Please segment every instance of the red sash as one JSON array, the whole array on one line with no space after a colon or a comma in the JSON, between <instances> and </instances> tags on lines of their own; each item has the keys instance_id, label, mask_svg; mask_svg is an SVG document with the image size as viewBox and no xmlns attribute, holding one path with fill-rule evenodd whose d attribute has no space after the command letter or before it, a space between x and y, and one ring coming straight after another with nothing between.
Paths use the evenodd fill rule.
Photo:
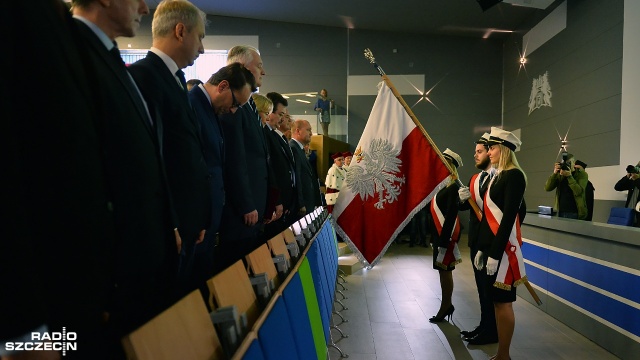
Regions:
<instances>
[{"instance_id":1,"label":"red sash","mask_svg":"<svg viewBox=\"0 0 640 360\"><path fill-rule=\"evenodd\" d=\"M458 246L460 231L459 217L456 216L454 227L450 236L450 241L444 256L442 263L436 262L436 266L448 271L449 267L462 262L461 255ZM432 200L430 209L438 235L441 235L443 226L445 221L445 218L437 204L435 196Z\"/></svg>"},{"instance_id":2,"label":"red sash","mask_svg":"<svg viewBox=\"0 0 640 360\"><path fill-rule=\"evenodd\" d=\"M480 192L479 173L477 173L472 176L470 183L470 191L472 199L474 199L479 208L483 208L483 200L481 196L480 197ZM478 221L482 221L481 214L479 214L474 211L471 212L475 213L475 214L478 219Z\"/></svg>"},{"instance_id":3,"label":"red sash","mask_svg":"<svg viewBox=\"0 0 640 360\"><path fill-rule=\"evenodd\" d=\"M526 276L523 257L521 249L522 244L522 240L520 228L519 216L517 215L502 257L497 273L497 277L493 286L506 290L510 290L512 286L517 286L526 280ZM494 177L491 181L485 194L484 205L484 214L494 236L497 234L503 216L502 212L489 196Z\"/></svg>"}]
</instances>

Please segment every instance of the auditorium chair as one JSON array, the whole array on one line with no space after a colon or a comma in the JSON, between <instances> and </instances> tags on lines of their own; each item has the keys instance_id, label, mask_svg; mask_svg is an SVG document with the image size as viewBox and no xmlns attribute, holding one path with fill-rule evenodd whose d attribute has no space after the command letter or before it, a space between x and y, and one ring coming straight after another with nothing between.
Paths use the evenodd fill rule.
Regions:
<instances>
[{"instance_id":1,"label":"auditorium chair","mask_svg":"<svg viewBox=\"0 0 640 360\"><path fill-rule=\"evenodd\" d=\"M123 338L122 343L128 359L152 360L189 359L224 359L224 352L211 320L206 306L199 290L192 292L142 326Z\"/></svg>"},{"instance_id":2,"label":"auditorium chair","mask_svg":"<svg viewBox=\"0 0 640 360\"><path fill-rule=\"evenodd\" d=\"M626 226L632 226L633 224L635 214L634 213L635 210L631 208L617 207L612 207L610 211L610 215L607 222L609 224L621 225Z\"/></svg>"}]
</instances>

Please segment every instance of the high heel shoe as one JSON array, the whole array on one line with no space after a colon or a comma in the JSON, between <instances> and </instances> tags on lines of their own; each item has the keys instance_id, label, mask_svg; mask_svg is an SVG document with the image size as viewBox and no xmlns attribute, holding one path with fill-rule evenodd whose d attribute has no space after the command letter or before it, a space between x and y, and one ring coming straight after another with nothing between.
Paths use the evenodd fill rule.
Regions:
<instances>
[{"instance_id":1,"label":"high heel shoe","mask_svg":"<svg viewBox=\"0 0 640 360\"><path fill-rule=\"evenodd\" d=\"M436 315L430 318L429 322L433 323L442 322L448 317L448 321L450 320L455 309L453 305L452 305L439 317Z\"/></svg>"}]
</instances>

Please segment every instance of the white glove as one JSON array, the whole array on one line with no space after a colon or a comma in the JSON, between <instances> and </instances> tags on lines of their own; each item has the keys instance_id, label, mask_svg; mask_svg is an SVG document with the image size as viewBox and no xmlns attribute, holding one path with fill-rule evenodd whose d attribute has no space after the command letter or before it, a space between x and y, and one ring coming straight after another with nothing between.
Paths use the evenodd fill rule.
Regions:
<instances>
[{"instance_id":1,"label":"white glove","mask_svg":"<svg viewBox=\"0 0 640 360\"><path fill-rule=\"evenodd\" d=\"M438 247L438 255L436 259L436 263L442 263L444 259L445 254L447 250L447 248L442 247Z\"/></svg>"},{"instance_id":2,"label":"white glove","mask_svg":"<svg viewBox=\"0 0 640 360\"><path fill-rule=\"evenodd\" d=\"M484 267L483 253L480 251L478 251L474 259L474 261L473 263L475 267L478 271L482 270Z\"/></svg>"},{"instance_id":3,"label":"white glove","mask_svg":"<svg viewBox=\"0 0 640 360\"><path fill-rule=\"evenodd\" d=\"M469 199L472 196L468 187L461 187L458 189L459 201L462 203Z\"/></svg>"},{"instance_id":4,"label":"white glove","mask_svg":"<svg viewBox=\"0 0 640 360\"><path fill-rule=\"evenodd\" d=\"M489 257L487 261L487 274L490 276L494 275L496 273L498 266L499 261L490 257Z\"/></svg>"}]
</instances>

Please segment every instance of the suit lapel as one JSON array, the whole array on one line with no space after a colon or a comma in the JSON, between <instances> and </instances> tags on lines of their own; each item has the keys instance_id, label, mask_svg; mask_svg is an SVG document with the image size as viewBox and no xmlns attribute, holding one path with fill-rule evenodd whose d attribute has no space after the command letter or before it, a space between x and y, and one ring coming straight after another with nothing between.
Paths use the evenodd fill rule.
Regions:
<instances>
[{"instance_id":1,"label":"suit lapel","mask_svg":"<svg viewBox=\"0 0 640 360\"><path fill-rule=\"evenodd\" d=\"M128 73L126 67L121 63L117 63L110 53L88 26L79 20L75 20L78 28L82 33L84 37L88 39L89 43L100 56L100 57L115 74L118 79L125 87L129 96L134 104L145 126L153 137L157 138L156 132L153 128L143 101L135 87L133 80Z\"/></svg>"},{"instance_id":2,"label":"suit lapel","mask_svg":"<svg viewBox=\"0 0 640 360\"><path fill-rule=\"evenodd\" d=\"M213 126L218 128L221 138L224 139L224 135L222 125L219 118L215 113L215 111L212 105L207 97L203 92L203 90L198 88L196 92L198 99L202 104L206 106L206 109L210 109L210 111L207 111L208 119L213 125ZM224 158L224 143L221 141L219 144L219 148L222 160Z\"/></svg>"},{"instance_id":3,"label":"suit lapel","mask_svg":"<svg viewBox=\"0 0 640 360\"><path fill-rule=\"evenodd\" d=\"M183 90L176 80L174 76L161 58L153 52L148 51L146 58L141 61L148 61L149 64L154 67L167 88L173 93L172 97L176 99L182 103L183 108L189 109L187 112L189 120L196 130L197 136L201 146L204 147L199 124L197 120L196 115L189 100L187 92Z\"/></svg>"},{"instance_id":4,"label":"suit lapel","mask_svg":"<svg viewBox=\"0 0 640 360\"><path fill-rule=\"evenodd\" d=\"M293 155L292 150L289 145L285 140L285 139L280 136L276 131L274 134L278 139L278 143L289 160L292 164L295 164L295 159Z\"/></svg>"},{"instance_id":5,"label":"suit lapel","mask_svg":"<svg viewBox=\"0 0 640 360\"><path fill-rule=\"evenodd\" d=\"M301 150L298 144L295 140L292 140L296 150L295 150L298 155L299 160L303 165L308 173L312 175L313 174L312 172L311 165L306 157L305 153L304 152L302 148Z\"/></svg>"}]
</instances>

